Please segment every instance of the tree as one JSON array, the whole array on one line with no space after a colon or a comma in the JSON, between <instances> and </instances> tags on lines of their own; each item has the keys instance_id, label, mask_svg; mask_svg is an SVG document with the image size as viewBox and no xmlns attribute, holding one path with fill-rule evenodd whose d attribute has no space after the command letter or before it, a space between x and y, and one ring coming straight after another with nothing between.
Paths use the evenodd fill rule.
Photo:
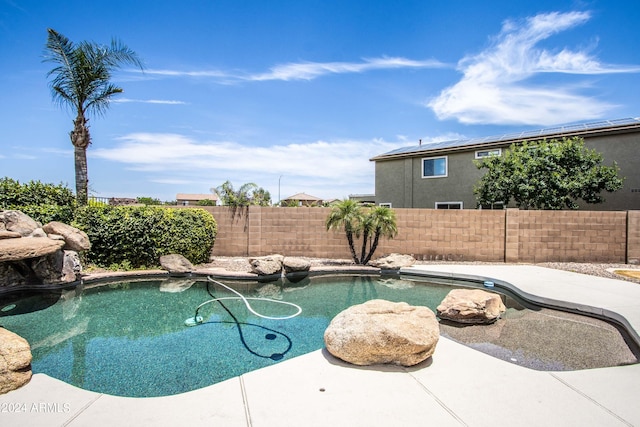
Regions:
<instances>
[{"instance_id":1,"label":"tree","mask_svg":"<svg viewBox=\"0 0 640 427\"><path fill-rule=\"evenodd\" d=\"M379 206L370 209L365 218L366 227L363 233L363 245L361 254L361 263L364 265L368 264L378 245L380 237L394 238L398 233L395 212L390 208L383 206ZM365 236L370 239L373 231L373 237L370 241L369 250L365 257L365 244L367 240Z\"/></svg>"},{"instance_id":2,"label":"tree","mask_svg":"<svg viewBox=\"0 0 640 427\"><path fill-rule=\"evenodd\" d=\"M394 238L397 233L397 229L395 212L387 207L364 207L354 200L346 199L333 204L325 223L327 230L343 229L345 233L353 261L357 264L367 265L377 248L380 237ZM359 258L355 250L355 242L362 234L362 242Z\"/></svg>"},{"instance_id":3,"label":"tree","mask_svg":"<svg viewBox=\"0 0 640 427\"><path fill-rule=\"evenodd\" d=\"M474 189L479 205L501 202L506 205L513 199L517 207L524 209L578 209L578 199L590 204L602 203L605 199L600 195L602 191L612 192L622 188L623 178L618 177L619 169L614 161L613 166L602 166L602 155L596 151L585 147L583 139L578 137L558 139L513 144L502 156L489 157L475 163L479 169L487 169L487 173L481 178Z\"/></svg>"},{"instance_id":4,"label":"tree","mask_svg":"<svg viewBox=\"0 0 640 427\"><path fill-rule=\"evenodd\" d=\"M237 190L235 190L232 183L228 180L218 187L210 189L213 193L217 194L223 205L226 206L236 207L253 205L268 206L271 204L271 197L269 192L258 186L254 183L248 183L244 184Z\"/></svg>"},{"instance_id":5,"label":"tree","mask_svg":"<svg viewBox=\"0 0 640 427\"><path fill-rule=\"evenodd\" d=\"M88 193L88 173L86 151L91 142L88 121L89 114L101 115L106 112L114 95L123 92L122 88L116 86L111 83L112 73L123 65L130 64L143 69L143 65L135 52L114 38L108 47L85 41L75 44L61 34L49 28L44 62L51 62L55 64L54 68L48 72L47 77L53 77L50 83L53 100L61 105L71 108L76 116L73 122L74 127L70 134L70 138L74 147L76 196L78 204L82 206L87 205Z\"/></svg>"}]
</instances>

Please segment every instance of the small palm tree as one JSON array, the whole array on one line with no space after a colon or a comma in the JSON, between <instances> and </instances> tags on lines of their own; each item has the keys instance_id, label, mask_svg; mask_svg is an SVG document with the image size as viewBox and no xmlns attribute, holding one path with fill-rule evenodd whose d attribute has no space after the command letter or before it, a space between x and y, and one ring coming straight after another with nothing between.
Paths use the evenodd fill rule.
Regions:
<instances>
[{"instance_id":1,"label":"small palm tree","mask_svg":"<svg viewBox=\"0 0 640 427\"><path fill-rule=\"evenodd\" d=\"M122 65L131 64L143 69L142 64L136 53L115 39L110 46L103 46L88 42L74 43L64 36L52 29L48 29L48 35L45 52L45 62L51 62L56 65L46 76L53 76L50 85L54 101L71 108L76 115L73 130L69 133L74 148L76 193L77 202L81 206L86 205L88 197L88 173L86 151L91 142L87 115L92 114L100 115L104 114L110 103L112 96L124 91L111 83L112 73Z\"/></svg>"},{"instance_id":2,"label":"small palm tree","mask_svg":"<svg viewBox=\"0 0 640 427\"><path fill-rule=\"evenodd\" d=\"M369 228L367 232L368 237L373 230L373 239L371 243L369 253L364 257L366 240L363 241L362 260L362 264L365 265L369 262L377 247L381 236L391 239L396 236L398 232L395 212L390 208L383 206L379 206L372 209L367 215L367 224Z\"/></svg>"},{"instance_id":3,"label":"small palm tree","mask_svg":"<svg viewBox=\"0 0 640 427\"><path fill-rule=\"evenodd\" d=\"M362 223L364 219L359 203L353 200L346 199L335 203L331 206L331 210L326 220L326 226L327 230L344 228L353 261L357 264L361 263L355 252L354 241L354 236L359 238L362 227Z\"/></svg>"},{"instance_id":4,"label":"small palm tree","mask_svg":"<svg viewBox=\"0 0 640 427\"><path fill-rule=\"evenodd\" d=\"M357 264L366 265L371 259L378 245L380 237L394 238L397 234L396 215L392 209L382 206L370 208L365 211L361 205L355 201L346 199L335 203L331 206L331 210L326 221L326 230L343 228L345 232L353 261ZM362 243L360 257L358 258L355 250L354 241L362 235ZM367 253L367 245L369 249Z\"/></svg>"}]
</instances>

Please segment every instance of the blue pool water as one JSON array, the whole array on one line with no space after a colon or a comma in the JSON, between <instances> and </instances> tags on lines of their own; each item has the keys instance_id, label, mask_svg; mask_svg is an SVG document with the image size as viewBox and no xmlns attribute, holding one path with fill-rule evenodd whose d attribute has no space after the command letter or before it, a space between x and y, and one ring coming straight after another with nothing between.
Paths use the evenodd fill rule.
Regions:
<instances>
[{"instance_id":1,"label":"blue pool water","mask_svg":"<svg viewBox=\"0 0 640 427\"><path fill-rule=\"evenodd\" d=\"M24 337L31 345L33 357L32 368L35 373L43 373L87 390L121 396L144 397L170 395L200 388L322 348L324 331L333 317L347 307L377 298L430 307L433 311L453 287L404 279L373 276L318 276L295 283L278 281L269 283L222 281L246 296L263 297L295 303L302 308L302 313L293 319L283 320L264 319L251 314L241 301L224 300L227 311L217 303L206 305L199 311L205 323L191 327L185 326L185 320L193 317L196 306L210 299L205 279L172 279L123 282L72 290L54 294L5 298L0 300L0 325ZM291 306L251 300L252 307L260 313L275 317L284 317L296 311ZM521 318L526 310L510 302L506 317ZM216 297L233 296L229 292L219 287L210 287ZM495 347L482 339L475 347ZM507 350L498 346L509 357L519 350ZM455 338L457 328L452 328L449 335Z\"/></svg>"}]
</instances>

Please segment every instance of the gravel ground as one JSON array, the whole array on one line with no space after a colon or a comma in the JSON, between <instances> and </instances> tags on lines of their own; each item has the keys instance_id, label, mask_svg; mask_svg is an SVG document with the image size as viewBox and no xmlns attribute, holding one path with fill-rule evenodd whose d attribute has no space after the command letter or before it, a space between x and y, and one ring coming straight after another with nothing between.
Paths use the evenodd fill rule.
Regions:
<instances>
[{"instance_id":1,"label":"gravel ground","mask_svg":"<svg viewBox=\"0 0 640 427\"><path fill-rule=\"evenodd\" d=\"M640 284L640 279L625 276L612 272L615 270L632 270L640 272L640 265L627 264L575 263L548 262L544 263L533 264L543 267L568 271L596 276L629 281ZM206 268L215 267L237 272L247 272L251 271L251 266L247 257L215 257L210 263L200 266ZM310 258L300 257L311 261L312 268L331 267L343 267L356 266L351 260L344 259ZM481 262L418 261L415 263L420 265L454 263L461 264L488 264Z\"/></svg>"}]
</instances>

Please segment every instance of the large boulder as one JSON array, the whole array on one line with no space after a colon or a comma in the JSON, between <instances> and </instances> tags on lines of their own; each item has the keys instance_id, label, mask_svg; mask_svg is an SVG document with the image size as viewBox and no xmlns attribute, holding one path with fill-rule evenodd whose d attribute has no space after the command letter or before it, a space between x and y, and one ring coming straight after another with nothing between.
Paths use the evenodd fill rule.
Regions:
<instances>
[{"instance_id":1,"label":"large boulder","mask_svg":"<svg viewBox=\"0 0 640 427\"><path fill-rule=\"evenodd\" d=\"M414 264L416 261L414 257L410 255L406 255L394 253L389 255L388 255L369 262L369 265L385 270L399 269L404 267L408 267Z\"/></svg>"},{"instance_id":2,"label":"large boulder","mask_svg":"<svg viewBox=\"0 0 640 427\"><path fill-rule=\"evenodd\" d=\"M43 226L42 229L48 234L52 234L62 236L66 244L65 245L64 249L75 251L86 251L90 249L91 245L88 237L86 233L76 228L61 222L53 221Z\"/></svg>"},{"instance_id":3,"label":"large boulder","mask_svg":"<svg viewBox=\"0 0 640 427\"><path fill-rule=\"evenodd\" d=\"M49 255L60 250L66 243L62 240L57 240L45 238L26 237L28 238L0 239L0 262L13 261L45 256Z\"/></svg>"},{"instance_id":4,"label":"large boulder","mask_svg":"<svg viewBox=\"0 0 640 427\"><path fill-rule=\"evenodd\" d=\"M285 257L283 261L283 266L286 274L300 272L305 272L309 271L311 266L311 262L307 260L301 258L291 257Z\"/></svg>"},{"instance_id":5,"label":"large boulder","mask_svg":"<svg viewBox=\"0 0 640 427\"><path fill-rule=\"evenodd\" d=\"M251 265L251 270L252 272L261 276L269 276L274 275L281 274L283 268L283 264L284 256L277 254L254 258L250 258L249 261Z\"/></svg>"},{"instance_id":6,"label":"large boulder","mask_svg":"<svg viewBox=\"0 0 640 427\"><path fill-rule=\"evenodd\" d=\"M372 300L362 304L353 306L339 313L331 322L324 334L324 339L327 350L333 355L347 362L359 365L383 364L387 363L405 366L412 366L421 362L432 356L439 338L439 325L434 313L429 308L421 306L412 306L403 302L397 303L384 300Z\"/></svg>"},{"instance_id":7,"label":"large boulder","mask_svg":"<svg viewBox=\"0 0 640 427\"><path fill-rule=\"evenodd\" d=\"M44 283L51 284L70 283L80 279L82 268L78 253L70 250L61 250L47 256L34 259L31 263L31 267L36 276L41 279Z\"/></svg>"},{"instance_id":8,"label":"large boulder","mask_svg":"<svg viewBox=\"0 0 640 427\"><path fill-rule=\"evenodd\" d=\"M506 309L500 295L479 289L455 289L450 291L437 308L438 317L460 323L471 324L476 324L491 323L497 320Z\"/></svg>"},{"instance_id":9,"label":"large boulder","mask_svg":"<svg viewBox=\"0 0 640 427\"><path fill-rule=\"evenodd\" d=\"M179 254L170 254L161 256L159 261L163 269L167 270L170 273L184 274L192 272L194 269L194 267L190 261L183 256Z\"/></svg>"},{"instance_id":10,"label":"large boulder","mask_svg":"<svg viewBox=\"0 0 640 427\"><path fill-rule=\"evenodd\" d=\"M32 356L29 344L25 339L5 329L0 327L0 395L16 389L29 382L32 376L31 365Z\"/></svg>"},{"instance_id":11,"label":"large boulder","mask_svg":"<svg viewBox=\"0 0 640 427\"><path fill-rule=\"evenodd\" d=\"M40 228L40 224L27 215L20 211L14 210L6 210L4 211L0 211L0 221L4 223L4 228L8 231L12 231L18 233L22 236L30 236L36 229Z\"/></svg>"}]
</instances>

